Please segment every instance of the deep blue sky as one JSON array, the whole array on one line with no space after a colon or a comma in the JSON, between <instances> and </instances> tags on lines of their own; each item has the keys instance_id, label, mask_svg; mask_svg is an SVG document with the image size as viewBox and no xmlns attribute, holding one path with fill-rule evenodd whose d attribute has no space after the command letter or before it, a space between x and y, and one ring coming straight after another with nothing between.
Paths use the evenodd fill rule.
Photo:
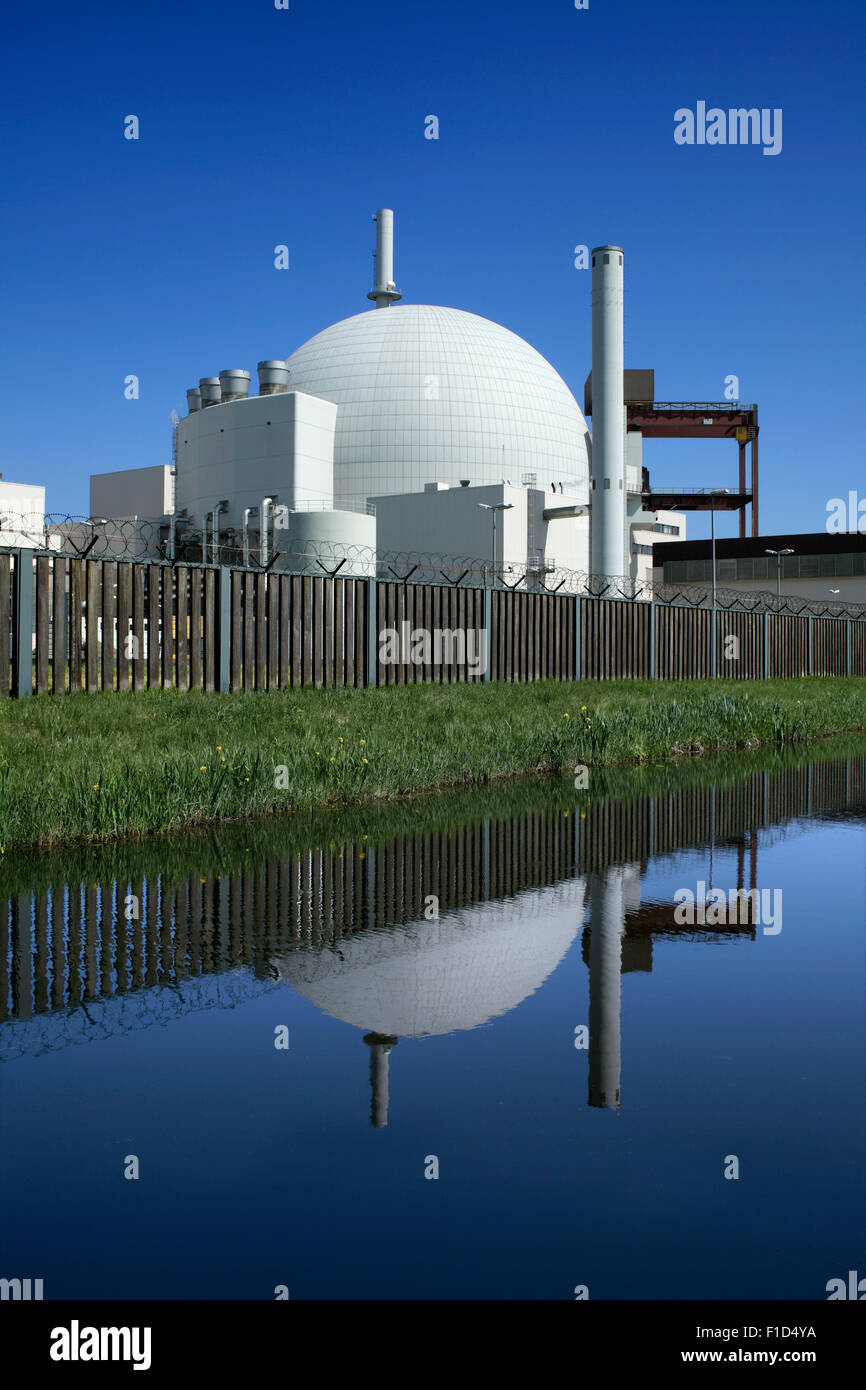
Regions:
<instances>
[{"instance_id":1,"label":"deep blue sky","mask_svg":"<svg viewBox=\"0 0 866 1390\"><path fill-rule=\"evenodd\" d=\"M723 5L596 0L579 12L570 0L441 0L438 4L296 0L282 12L269 0L77 5L50 1L8 10L4 23L2 258L5 308L1 367L5 391L0 469L7 479L48 484L48 510L87 514L89 473L170 461L170 415L201 376L286 355L327 324L370 307L374 209L385 204L397 212L397 280L406 301L451 304L503 322L549 358L580 400L590 357L590 273L573 269L573 246L613 241L626 249L626 365L655 367L659 399L721 399L727 374L739 375L741 398L761 406L762 532L823 530L827 498L864 485L862 414L864 290L863 92L865 19L862 4L735 0ZM774 158L755 147L679 147L673 142L674 110L707 105L783 108L783 150ZM735 487L735 445L657 442L646 454L656 480ZM131 372L141 377L141 400L126 402L122 381ZM132 112L141 118L139 142L123 139L123 119ZM272 268L276 243L290 246L291 270ZM439 142L424 140L424 117L440 117ZM726 516L718 531L734 535L736 521Z\"/></svg>"}]
</instances>

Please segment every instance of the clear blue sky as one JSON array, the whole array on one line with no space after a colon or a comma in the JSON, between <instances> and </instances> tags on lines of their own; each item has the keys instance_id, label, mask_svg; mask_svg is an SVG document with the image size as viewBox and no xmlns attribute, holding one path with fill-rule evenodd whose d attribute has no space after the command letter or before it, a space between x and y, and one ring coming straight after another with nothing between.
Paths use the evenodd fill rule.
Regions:
<instances>
[{"instance_id":1,"label":"clear blue sky","mask_svg":"<svg viewBox=\"0 0 866 1390\"><path fill-rule=\"evenodd\" d=\"M77 5L50 1L8 9L4 18L3 151L4 408L0 469L8 480L46 483L49 510L87 514L89 473L170 461L170 410L185 411L185 390L203 376L289 354L317 330L369 306L375 208L390 205L397 213L397 280L406 301L450 304L500 321L543 352L581 400L590 357L590 278L573 267L573 246L615 241L626 249L626 365L655 367L659 399L721 399L727 374L739 375L741 398L761 406L762 532L823 530L828 497L866 488L862 416L864 369L864 9L861 0L819 5L801 0L735 0L723 5L596 0L579 12L571 0L441 0L436 4L295 0L282 12L269 0ZM674 110L706 104L783 109L783 152L766 157L758 146L680 147L673 140ZM736 486L736 445L656 442L646 454L657 481ZM122 382L130 372L140 376L141 398L126 402ZM273 247L290 247L291 269L274 270ZM127 114L141 118L138 142L122 137ZM424 117L440 119L440 140L424 140ZM718 528L734 535L731 515Z\"/></svg>"}]
</instances>

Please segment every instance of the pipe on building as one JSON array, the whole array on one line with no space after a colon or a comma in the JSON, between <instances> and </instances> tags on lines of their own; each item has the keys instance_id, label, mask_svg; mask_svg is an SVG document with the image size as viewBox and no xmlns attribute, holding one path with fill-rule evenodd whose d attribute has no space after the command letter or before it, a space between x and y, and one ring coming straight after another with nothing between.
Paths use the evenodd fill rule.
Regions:
<instances>
[{"instance_id":1,"label":"pipe on building","mask_svg":"<svg viewBox=\"0 0 866 1390\"><path fill-rule=\"evenodd\" d=\"M392 209L379 209L372 218L377 224L377 240L375 256L375 282L373 290L366 296L375 302L377 308L384 308L401 299L402 295L397 289L394 280L394 214Z\"/></svg>"},{"instance_id":2,"label":"pipe on building","mask_svg":"<svg viewBox=\"0 0 866 1390\"><path fill-rule=\"evenodd\" d=\"M592 571L599 575L620 576L629 573L625 552L626 525L624 363L624 280L622 247L602 246L592 250L592 375L591 520Z\"/></svg>"},{"instance_id":3,"label":"pipe on building","mask_svg":"<svg viewBox=\"0 0 866 1390\"><path fill-rule=\"evenodd\" d=\"M259 394L263 396L286 393L289 388L289 370L287 364L284 360L269 359L259 362L257 366L257 371L259 382Z\"/></svg>"},{"instance_id":4,"label":"pipe on building","mask_svg":"<svg viewBox=\"0 0 866 1390\"><path fill-rule=\"evenodd\" d=\"M545 521L572 518L587 515L590 509L588 504L575 504L561 507L545 509L542 514Z\"/></svg>"},{"instance_id":5,"label":"pipe on building","mask_svg":"<svg viewBox=\"0 0 866 1390\"><path fill-rule=\"evenodd\" d=\"M235 369L229 369L220 372L219 377L221 392L221 401L225 402L245 398L249 395L250 383L250 374L247 370Z\"/></svg>"},{"instance_id":6,"label":"pipe on building","mask_svg":"<svg viewBox=\"0 0 866 1390\"><path fill-rule=\"evenodd\" d=\"M220 514L228 510L228 499L222 499L215 506L211 513L212 533L212 562L214 565L218 563L219 555L219 518Z\"/></svg>"},{"instance_id":7,"label":"pipe on building","mask_svg":"<svg viewBox=\"0 0 866 1390\"><path fill-rule=\"evenodd\" d=\"M199 385L201 405L202 409L210 407L221 402L221 389L219 377L211 377L209 378L202 378Z\"/></svg>"},{"instance_id":8,"label":"pipe on building","mask_svg":"<svg viewBox=\"0 0 866 1390\"><path fill-rule=\"evenodd\" d=\"M259 522L260 538L260 563L263 568L267 567L268 557L268 525L271 508L276 500L276 496L269 496L262 499L260 506Z\"/></svg>"}]
</instances>

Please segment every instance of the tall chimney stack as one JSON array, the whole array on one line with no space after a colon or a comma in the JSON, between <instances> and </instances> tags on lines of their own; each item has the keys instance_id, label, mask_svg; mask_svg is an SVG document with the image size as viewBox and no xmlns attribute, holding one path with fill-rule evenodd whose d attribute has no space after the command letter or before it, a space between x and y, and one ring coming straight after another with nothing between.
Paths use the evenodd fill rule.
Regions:
<instances>
[{"instance_id":1,"label":"tall chimney stack","mask_svg":"<svg viewBox=\"0 0 866 1390\"><path fill-rule=\"evenodd\" d=\"M367 298L374 301L377 308L384 308L401 299L402 295L397 289L393 278L394 270L394 215L392 209L380 209L372 216L377 225L377 240L375 256L375 282L373 290L367 294Z\"/></svg>"},{"instance_id":2,"label":"tall chimney stack","mask_svg":"<svg viewBox=\"0 0 866 1390\"><path fill-rule=\"evenodd\" d=\"M592 250L592 439L591 462L591 568L594 573L612 576L627 575L630 567L625 552L627 501L625 485L624 325L623 250L616 246L602 246Z\"/></svg>"}]
</instances>

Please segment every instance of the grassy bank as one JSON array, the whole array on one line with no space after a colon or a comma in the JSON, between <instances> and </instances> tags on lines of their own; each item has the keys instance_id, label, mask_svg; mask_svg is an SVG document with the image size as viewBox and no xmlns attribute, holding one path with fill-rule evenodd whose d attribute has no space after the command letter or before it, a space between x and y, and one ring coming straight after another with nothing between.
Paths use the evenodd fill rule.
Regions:
<instances>
[{"instance_id":1,"label":"grassy bank","mask_svg":"<svg viewBox=\"0 0 866 1390\"><path fill-rule=\"evenodd\" d=\"M771 682L625 682L392 688L381 690L304 690L229 695L167 692L49 698L0 705L0 848L151 834L207 822L386 797L535 771L554 772L583 763L589 766L668 759L720 749L780 745L866 728L866 679L812 679Z\"/></svg>"}]
</instances>

